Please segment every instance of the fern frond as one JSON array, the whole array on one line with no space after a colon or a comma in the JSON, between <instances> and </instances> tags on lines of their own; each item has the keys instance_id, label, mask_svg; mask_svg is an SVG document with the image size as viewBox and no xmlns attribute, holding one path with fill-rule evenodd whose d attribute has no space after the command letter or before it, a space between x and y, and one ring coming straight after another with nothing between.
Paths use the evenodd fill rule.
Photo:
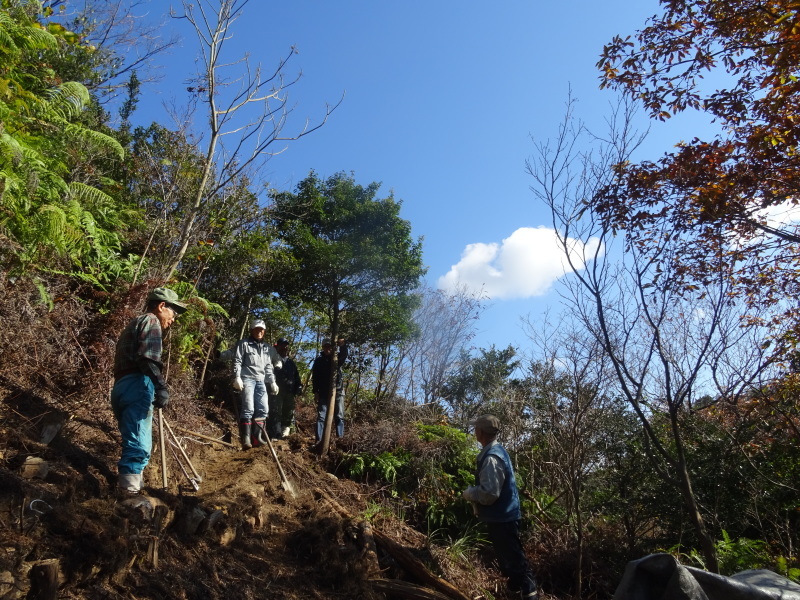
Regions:
<instances>
[{"instance_id":1,"label":"fern frond","mask_svg":"<svg viewBox=\"0 0 800 600\"><path fill-rule=\"evenodd\" d=\"M89 104L91 100L90 95L86 87L77 82L64 82L59 86L47 90L44 95L48 102L48 107L56 112L59 117L65 120L78 116L83 109Z\"/></svg>"},{"instance_id":2,"label":"fern frond","mask_svg":"<svg viewBox=\"0 0 800 600\"><path fill-rule=\"evenodd\" d=\"M65 129L69 135L79 139L84 142L107 153L115 155L119 160L123 160L125 155L124 149L117 139L100 132L95 131L73 123L64 123Z\"/></svg>"},{"instance_id":3,"label":"fern frond","mask_svg":"<svg viewBox=\"0 0 800 600\"><path fill-rule=\"evenodd\" d=\"M53 311L54 305L52 298L44 284L38 278L33 281L39 293L39 296L42 303L47 306L49 311Z\"/></svg>"},{"instance_id":4,"label":"fern frond","mask_svg":"<svg viewBox=\"0 0 800 600\"><path fill-rule=\"evenodd\" d=\"M70 197L82 202L98 205L104 205L111 204L115 201L111 196L92 186L79 182L71 182L68 186L68 193Z\"/></svg>"},{"instance_id":5,"label":"fern frond","mask_svg":"<svg viewBox=\"0 0 800 600\"><path fill-rule=\"evenodd\" d=\"M19 35L18 40L18 45L24 49L29 50L54 50L58 48L58 39L46 30L35 27L20 27L18 31Z\"/></svg>"},{"instance_id":6,"label":"fern frond","mask_svg":"<svg viewBox=\"0 0 800 600\"><path fill-rule=\"evenodd\" d=\"M12 56L19 53L19 49L9 32L3 25L1 18L0 20L0 49L2 53L8 56ZM2 17L4 13L0 12L0 17Z\"/></svg>"},{"instance_id":7,"label":"fern frond","mask_svg":"<svg viewBox=\"0 0 800 600\"><path fill-rule=\"evenodd\" d=\"M37 226L39 244L46 243L54 248L61 254L66 253L68 242L66 238L68 221L66 213L61 207L51 204L45 204L39 208L36 215L35 222Z\"/></svg>"}]
</instances>

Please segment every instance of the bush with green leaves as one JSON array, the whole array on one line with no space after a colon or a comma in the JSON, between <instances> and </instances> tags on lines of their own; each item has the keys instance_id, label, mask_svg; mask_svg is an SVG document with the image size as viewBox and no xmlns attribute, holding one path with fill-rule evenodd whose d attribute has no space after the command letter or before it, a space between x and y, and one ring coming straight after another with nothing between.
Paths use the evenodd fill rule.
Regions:
<instances>
[{"instance_id":1,"label":"bush with green leaves","mask_svg":"<svg viewBox=\"0 0 800 600\"><path fill-rule=\"evenodd\" d=\"M389 497L401 499L409 507L408 516L420 526L424 526L429 530L443 530L449 534L459 534L474 521L471 508L461 497L461 492L468 486L474 484L475 459L477 451L474 441L465 433L447 425L441 424L430 425L417 423L413 448L401 446L377 453L363 452L345 454L343 465L349 476L362 480L385 485Z\"/></svg>"},{"instance_id":2,"label":"bush with green leaves","mask_svg":"<svg viewBox=\"0 0 800 600\"><path fill-rule=\"evenodd\" d=\"M745 570L767 568L774 562L770 556L768 546L764 541L745 538L732 539L726 530L722 530L723 539L716 541L715 548L719 565L720 575L731 575ZM686 553L681 551L681 545L670 548L669 552L676 555L684 562L706 569L702 556L697 550L693 549Z\"/></svg>"},{"instance_id":3,"label":"bush with green leaves","mask_svg":"<svg viewBox=\"0 0 800 600\"><path fill-rule=\"evenodd\" d=\"M83 124L80 119L92 102L89 91L80 82L64 80L55 63L46 60L81 44L80 37L56 23L49 23L45 15L33 3L7 2L0 8L0 77L3 92L0 96L0 187L0 233L18 244L16 269L27 266L55 269L72 268L78 277L97 285L107 284L116 277L130 272L133 261L122 253L120 231L124 231L128 217L120 201L114 195L119 187L99 165L103 160L116 164L124 159L124 149L113 136Z\"/></svg>"}]
</instances>

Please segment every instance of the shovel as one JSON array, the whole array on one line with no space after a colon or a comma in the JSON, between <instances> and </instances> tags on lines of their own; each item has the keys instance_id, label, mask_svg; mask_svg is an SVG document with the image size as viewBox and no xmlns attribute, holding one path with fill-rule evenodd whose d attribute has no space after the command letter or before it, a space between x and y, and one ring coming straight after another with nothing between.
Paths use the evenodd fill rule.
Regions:
<instances>
[{"instance_id":1,"label":"shovel","mask_svg":"<svg viewBox=\"0 0 800 600\"><path fill-rule=\"evenodd\" d=\"M276 463L280 475L282 488L289 493L293 497L297 496L295 490L292 484L288 479L284 471L269 437L264 426L260 422L258 425L266 440L267 444Z\"/></svg>"}]
</instances>

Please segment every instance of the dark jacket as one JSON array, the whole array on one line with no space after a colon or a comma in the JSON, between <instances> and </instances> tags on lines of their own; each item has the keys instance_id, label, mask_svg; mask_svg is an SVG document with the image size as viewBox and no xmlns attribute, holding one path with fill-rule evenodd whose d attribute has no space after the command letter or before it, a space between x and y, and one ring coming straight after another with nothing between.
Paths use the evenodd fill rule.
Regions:
<instances>
[{"instance_id":1,"label":"dark jacket","mask_svg":"<svg viewBox=\"0 0 800 600\"><path fill-rule=\"evenodd\" d=\"M276 381L281 392L288 393L295 395L302 393L302 383L295 361L288 356L281 358L282 365L274 369Z\"/></svg>"},{"instance_id":2,"label":"dark jacket","mask_svg":"<svg viewBox=\"0 0 800 600\"><path fill-rule=\"evenodd\" d=\"M312 367L312 390L315 394L319 394L319 401L325 403L330 398L330 380L333 358L333 353L327 356L323 353L321 353L314 361ZM337 390L343 390L343 381L341 368L348 356L348 349L346 345L342 345L339 349L337 356L338 363L337 368L335 383Z\"/></svg>"}]
</instances>

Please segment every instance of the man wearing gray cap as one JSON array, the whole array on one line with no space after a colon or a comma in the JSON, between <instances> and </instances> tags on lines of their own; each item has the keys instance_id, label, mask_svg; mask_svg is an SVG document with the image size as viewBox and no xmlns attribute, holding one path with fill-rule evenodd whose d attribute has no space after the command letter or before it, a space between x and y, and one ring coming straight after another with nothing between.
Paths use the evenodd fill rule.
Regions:
<instances>
[{"instance_id":1,"label":"man wearing gray cap","mask_svg":"<svg viewBox=\"0 0 800 600\"><path fill-rule=\"evenodd\" d=\"M249 337L238 342L235 349L233 364L233 388L241 393L241 403L239 419L240 442L244 450L266 443L264 430L267 413L267 385L271 394L277 394L278 390L275 379L271 357L271 346L264 342L265 322L256 318L252 323Z\"/></svg>"},{"instance_id":2,"label":"man wearing gray cap","mask_svg":"<svg viewBox=\"0 0 800 600\"><path fill-rule=\"evenodd\" d=\"M538 595L536 582L520 541L519 526L521 517L519 497L513 468L508 453L496 440L501 427L499 419L492 415L482 415L473 421L475 437L483 448L477 458L476 485L468 487L463 493L463 497L471 502L479 520L486 523L489 537L497 557L501 571L507 576L511 590L519 592L523 600L538 600Z\"/></svg>"},{"instance_id":3,"label":"man wearing gray cap","mask_svg":"<svg viewBox=\"0 0 800 600\"><path fill-rule=\"evenodd\" d=\"M143 470L149 462L152 445L152 429L153 407L165 409L169 401L169 392L162 373L163 366L161 361L163 332L173 323L176 317L186 311L186 305L180 302L176 291L159 286L150 292L147 299L147 312L131 320L117 341L114 364L114 384L111 394L111 404L122 438L121 458L118 464L118 487L122 494L137 494L141 492Z\"/></svg>"}]
</instances>

